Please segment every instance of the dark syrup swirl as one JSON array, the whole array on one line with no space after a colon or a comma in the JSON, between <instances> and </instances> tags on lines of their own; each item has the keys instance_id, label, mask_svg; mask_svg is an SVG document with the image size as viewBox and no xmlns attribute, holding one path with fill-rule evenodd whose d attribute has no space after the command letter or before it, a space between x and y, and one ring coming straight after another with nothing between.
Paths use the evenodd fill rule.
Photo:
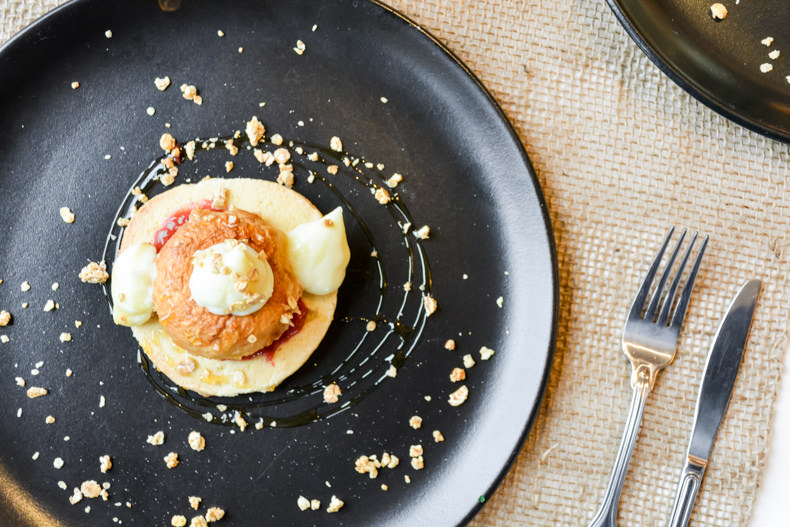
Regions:
<instances>
[{"instance_id":1,"label":"dark syrup swirl","mask_svg":"<svg viewBox=\"0 0 790 527\"><path fill-rule=\"evenodd\" d=\"M319 378L293 386L287 380L272 392L239 395L235 397L205 397L179 387L156 369L142 350L138 350L138 364L156 391L169 402L193 417L213 423L236 426L240 415L251 428L300 426L337 415L349 409L387 381L397 381L386 373L392 368L399 369L417 346L427 321L423 298L432 292L431 270L421 241L403 226L414 225L412 217L400 193L388 188L380 170L374 170L364 160L317 145L285 140L283 144L291 153L296 190L309 196L310 182L322 185L354 220L345 222L347 233L353 230L359 234L351 251L367 250L372 264L377 295L364 315L346 316L333 322L329 332L337 331L348 353L330 362L321 347L327 346L325 339L308 362L317 361L316 371L324 372ZM140 194L151 197L167 189L159 180L168 171L162 158L152 162L130 187L117 211L104 245L103 260L111 265L118 252L124 229L119 220L131 217L140 205ZM196 143L195 158L217 148L224 149L226 138L198 139ZM335 381L342 389L341 402L330 404L323 401L323 388ZM256 166L251 145L237 133L232 137L239 150L238 160L248 155ZM388 191L392 200L382 205L375 200L374 192L382 188ZM262 169L261 179L275 179L279 168L274 164ZM339 300L346 300L353 308L355 291L341 288ZM274 150L277 146L262 141L257 148ZM368 271L348 268L346 282L352 273L364 274ZM112 310L109 284L104 284L104 291ZM365 328L370 321L376 322L376 331L369 331ZM337 174L328 174L330 164L338 167ZM389 276L404 280L390 285ZM384 210L389 218L380 216Z\"/></svg>"}]
</instances>

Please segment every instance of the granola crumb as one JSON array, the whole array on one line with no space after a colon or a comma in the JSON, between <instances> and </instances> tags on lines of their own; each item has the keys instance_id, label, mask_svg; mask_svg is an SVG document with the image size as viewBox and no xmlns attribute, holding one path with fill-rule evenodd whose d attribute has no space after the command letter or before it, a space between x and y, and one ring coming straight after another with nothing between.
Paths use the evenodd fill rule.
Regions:
<instances>
[{"instance_id":1,"label":"granola crumb","mask_svg":"<svg viewBox=\"0 0 790 527\"><path fill-rule=\"evenodd\" d=\"M767 37L761 40L761 42L764 46L768 47L771 46L774 41L774 38L770 36Z\"/></svg>"},{"instance_id":2,"label":"granola crumb","mask_svg":"<svg viewBox=\"0 0 790 527\"><path fill-rule=\"evenodd\" d=\"M107 29L104 34L107 39L108 39L112 38L113 34L111 30Z\"/></svg>"},{"instance_id":3,"label":"granola crumb","mask_svg":"<svg viewBox=\"0 0 790 527\"><path fill-rule=\"evenodd\" d=\"M48 312L55 310L57 307L56 303L51 299L49 299L45 304L43 311Z\"/></svg>"},{"instance_id":4,"label":"granola crumb","mask_svg":"<svg viewBox=\"0 0 790 527\"><path fill-rule=\"evenodd\" d=\"M397 369L394 365L390 365L386 373L387 376L393 378L397 377Z\"/></svg>"},{"instance_id":5,"label":"granola crumb","mask_svg":"<svg viewBox=\"0 0 790 527\"><path fill-rule=\"evenodd\" d=\"M4 327L8 325L11 321L12 318L10 313L6 310L2 310L1 312L0 310L0 327Z\"/></svg>"},{"instance_id":6,"label":"granola crumb","mask_svg":"<svg viewBox=\"0 0 790 527\"><path fill-rule=\"evenodd\" d=\"M422 455L421 455L411 459L411 465L414 470L420 470L424 468L424 459Z\"/></svg>"},{"instance_id":7,"label":"granola crumb","mask_svg":"<svg viewBox=\"0 0 790 527\"><path fill-rule=\"evenodd\" d=\"M162 91L166 90L170 85L171 83L169 76L166 76L162 78L155 78L154 83L157 89L157 90Z\"/></svg>"},{"instance_id":8,"label":"granola crumb","mask_svg":"<svg viewBox=\"0 0 790 527\"><path fill-rule=\"evenodd\" d=\"M83 499L83 495L79 488L75 487L73 490L73 494L69 498L69 502L72 506L79 502Z\"/></svg>"},{"instance_id":9,"label":"granola crumb","mask_svg":"<svg viewBox=\"0 0 790 527\"><path fill-rule=\"evenodd\" d=\"M488 360L494 355L495 351L495 350L492 349L485 346L481 346L479 350L481 360Z\"/></svg>"},{"instance_id":10,"label":"granola crumb","mask_svg":"<svg viewBox=\"0 0 790 527\"><path fill-rule=\"evenodd\" d=\"M225 167L226 173L228 173L233 170L234 166L234 164L232 161L228 161L225 163Z\"/></svg>"},{"instance_id":11,"label":"granola crumb","mask_svg":"<svg viewBox=\"0 0 790 527\"><path fill-rule=\"evenodd\" d=\"M92 499L100 496L102 490L100 485L94 480L87 480L81 483L80 490L84 497Z\"/></svg>"},{"instance_id":12,"label":"granola crumb","mask_svg":"<svg viewBox=\"0 0 790 527\"><path fill-rule=\"evenodd\" d=\"M168 469L171 469L177 467L179 463L178 454L174 452L170 452L168 455L163 458L165 462Z\"/></svg>"},{"instance_id":13,"label":"granola crumb","mask_svg":"<svg viewBox=\"0 0 790 527\"><path fill-rule=\"evenodd\" d=\"M108 471L112 468L112 461L110 456L108 455L103 455L99 457L100 465L100 470L102 473L106 473Z\"/></svg>"},{"instance_id":14,"label":"granola crumb","mask_svg":"<svg viewBox=\"0 0 790 527\"><path fill-rule=\"evenodd\" d=\"M391 200L389 193L385 189L380 187L374 193L375 198L380 204L384 205L388 204Z\"/></svg>"},{"instance_id":15,"label":"granola crumb","mask_svg":"<svg viewBox=\"0 0 790 527\"><path fill-rule=\"evenodd\" d=\"M452 371L449 377L452 382L458 382L462 381L466 379L466 371L462 368L455 367Z\"/></svg>"},{"instance_id":16,"label":"granola crumb","mask_svg":"<svg viewBox=\"0 0 790 527\"><path fill-rule=\"evenodd\" d=\"M26 381L21 377L16 377L15 379L16 385L20 387L24 387L26 385Z\"/></svg>"},{"instance_id":17,"label":"granola crumb","mask_svg":"<svg viewBox=\"0 0 790 527\"><path fill-rule=\"evenodd\" d=\"M20 287L22 292L26 292L30 290L31 288L31 287L28 281L23 281Z\"/></svg>"},{"instance_id":18,"label":"granola crumb","mask_svg":"<svg viewBox=\"0 0 790 527\"><path fill-rule=\"evenodd\" d=\"M715 3L710 6L710 13L713 19L719 21L724 19L728 14L728 10L723 4L719 3Z\"/></svg>"},{"instance_id":19,"label":"granola crumb","mask_svg":"<svg viewBox=\"0 0 790 527\"><path fill-rule=\"evenodd\" d=\"M414 429L419 429L422 425L422 418L416 415L413 415L409 420L409 426Z\"/></svg>"},{"instance_id":20,"label":"granola crumb","mask_svg":"<svg viewBox=\"0 0 790 527\"><path fill-rule=\"evenodd\" d=\"M496 300L496 303L497 307L502 308L504 303L504 299L503 296L499 296Z\"/></svg>"},{"instance_id":21,"label":"granola crumb","mask_svg":"<svg viewBox=\"0 0 790 527\"><path fill-rule=\"evenodd\" d=\"M343 145L341 139L337 136L333 136L330 140L330 146L331 150L338 152L342 152L343 150Z\"/></svg>"},{"instance_id":22,"label":"granola crumb","mask_svg":"<svg viewBox=\"0 0 790 527\"><path fill-rule=\"evenodd\" d=\"M282 136L278 133L275 133L275 134L271 136L270 140L273 145L279 146L283 144L284 140Z\"/></svg>"},{"instance_id":23,"label":"granola crumb","mask_svg":"<svg viewBox=\"0 0 790 527\"><path fill-rule=\"evenodd\" d=\"M59 339L61 343L70 342L72 339L71 333L63 332L59 335Z\"/></svg>"},{"instance_id":24,"label":"granola crumb","mask_svg":"<svg viewBox=\"0 0 790 527\"><path fill-rule=\"evenodd\" d=\"M411 483L411 479L409 475L404 475L404 479L405 483L409 484Z\"/></svg>"},{"instance_id":25,"label":"granola crumb","mask_svg":"<svg viewBox=\"0 0 790 527\"><path fill-rule=\"evenodd\" d=\"M163 444L165 440L165 435L163 431L158 431L154 434L148 436L146 442L152 445L158 446Z\"/></svg>"},{"instance_id":26,"label":"granola crumb","mask_svg":"<svg viewBox=\"0 0 790 527\"><path fill-rule=\"evenodd\" d=\"M764 63L760 65L760 71L763 73L767 73L773 70L773 65L769 63Z\"/></svg>"},{"instance_id":27,"label":"granola crumb","mask_svg":"<svg viewBox=\"0 0 790 527\"><path fill-rule=\"evenodd\" d=\"M155 115L156 111L156 109L152 106L150 106L146 108L146 114L150 116L151 116Z\"/></svg>"},{"instance_id":28,"label":"granola crumb","mask_svg":"<svg viewBox=\"0 0 790 527\"><path fill-rule=\"evenodd\" d=\"M245 131L247 135L252 146L257 146L259 142L264 136L265 132L265 128L263 124L258 120L257 116L253 116L246 124Z\"/></svg>"},{"instance_id":29,"label":"granola crumb","mask_svg":"<svg viewBox=\"0 0 790 527\"><path fill-rule=\"evenodd\" d=\"M292 165L280 165L280 171L276 179L277 183L286 187L289 188L293 187L294 182L293 169Z\"/></svg>"},{"instance_id":30,"label":"granola crumb","mask_svg":"<svg viewBox=\"0 0 790 527\"><path fill-rule=\"evenodd\" d=\"M56 457L53 461L53 466L54 468L59 470L60 469L64 466L64 461L61 457Z\"/></svg>"},{"instance_id":31,"label":"granola crumb","mask_svg":"<svg viewBox=\"0 0 790 527\"><path fill-rule=\"evenodd\" d=\"M432 433L435 442L442 442L445 440L443 435L442 434L439 430L434 430Z\"/></svg>"},{"instance_id":32,"label":"granola crumb","mask_svg":"<svg viewBox=\"0 0 790 527\"><path fill-rule=\"evenodd\" d=\"M431 316L436 311L438 307L438 303L432 296L428 295L423 295L423 304L425 311L427 317Z\"/></svg>"},{"instance_id":33,"label":"granola crumb","mask_svg":"<svg viewBox=\"0 0 790 527\"><path fill-rule=\"evenodd\" d=\"M381 488L383 491L387 491L389 487L387 486L389 485L383 484L382 483Z\"/></svg>"},{"instance_id":34,"label":"granola crumb","mask_svg":"<svg viewBox=\"0 0 790 527\"><path fill-rule=\"evenodd\" d=\"M64 222L69 224L74 223L75 219L75 215L74 214L69 207L64 206L59 209L59 213L61 217Z\"/></svg>"},{"instance_id":35,"label":"granola crumb","mask_svg":"<svg viewBox=\"0 0 790 527\"><path fill-rule=\"evenodd\" d=\"M476 364L474 359L471 354L465 354L462 359L463 361L464 367L468 369L473 367Z\"/></svg>"},{"instance_id":36,"label":"granola crumb","mask_svg":"<svg viewBox=\"0 0 790 527\"><path fill-rule=\"evenodd\" d=\"M331 165L327 166L327 172L332 175L336 175L338 173L339 167L336 165Z\"/></svg>"},{"instance_id":37,"label":"granola crumb","mask_svg":"<svg viewBox=\"0 0 790 527\"><path fill-rule=\"evenodd\" d=\"M208 527L207 522L207 520L202 516L196 516L192 518L190 522L189 527Z\"/></svg>"},{"instance_id":38,"label":"granola crumb","mask_svg":"<svg viewBox=\"0 0 790 527\"><path fill-rule=\"evenodd\" d=\"M196 148L196 144L194 140L189 140L184 146L185 152L187 156L188 160L190 160L190 161L194 159L195 150Z\"/></svg>"},{"instance_id":39,"label":"granola crumb","mask_svg":"<svg viewBox=\"0 0 790 527\"><path fill-rule=\"evenodd\" d=\"M174 515L171 520L171 526L174 527L186 527L187 524L187 520L185 516L181 515Z\"/></svg>"},{"instance_id":40,"label":"granola crumb","mask_svg":"<svg viewBox=\"0 0 790 527\"><path fill-rule=\"evenodd\" d=\"M106 264L104 261L100 262L95 262L91 261L86 266L82 268L79 274L80 280L85 283L98 284L104 283L109 279L109 275L106 270Z\"/></svg>"},{"instance_id":41,"label":"granola crumb","mask_svg":"<svg viewBox=\"0 0 790 527\"><path fill-rule=\"evenodd\" d=\"M217 33L218 37L224 37L225 35L224 31L220 30L218 30Z\"/></svg>"},{"instance_id":42,"label":"granola crumb","mask_svg":"<svg viewBox=\"0 0 790 527\"><path fill-rule=\"evenodd\" d=\"M222 508L216 507L211 507L206 511L205 517L207 522L213 522L218 521L224 517L225 512Z\"/></svg>"},{"instance_id":43,"label":"granola crumb","mask_svg":"<svg viewBox=\"0 0 790 527\"><path fill-rule=\"evenodd\" d=\"M325 387L323 394L324 401L328 403L337 403L342 392L340 388L337 383L333 383Z\"/></svg>"},{"instance_id":44,"label":"granola crumb","mask_svg":"<svg viewBox=\"0 0 790 527\"><path fill-rule=\"evenodd\" d=\"M80 87L80 83L77 81L73 81L71 84L71 88L74 90L78 89Z\"/></svg>"},{"instance_id":45,"label":"granola crumb","mask_svg":"<svg viewBox=\"0 0 790 527\"><path fill-rule=\"evenodd\" d=\"M199 432L195 431L191 431L188 436L188 443L191 448L196 451L200 451L204 450L205 446L205 439Z\"/></svg>"},{"instance_id":46,"label":"granola crumb","mask_svg":"<svg viewBox=\"0 0 790 527\"><path fill-rule=\"evenodd\" d=\"M189 504L192 509L197 510L198 510L199 507L202 500L203 499L197 496L189 496L188 499Z\"/></svg>"},{"instance_id":47,"label":"granola crumb","mask_svg":"<svg viewBox=\"0 0 790 527\"><path fill-rule=\"evenodd\" d=\"M240 431L244 432L248 424L247 422L239 412L236 412L234 419L234 423L239 427Z\"/></svg>"},{"instance_id":48,"label":"granola crumb","mask_svg":"<svg viewBox=\"0 0 790 527\"><path fill-rule=\"evenodd\" d=\"M776 49L769 52L768 56L773 60L775 60L779 58L781 54L780 50Z\"/></svg>"},{"instance_id":49,"label":"granola crumb","mask_svg":"<svg viewBox=\"0 0 790 527\"><path fill-rule=\"evenodd\" d=\"M366 325L366 331L371 332L375 330L377 326L376 322L371 320L372 321L368 321Z\"/></svg>"},{"instance_id":50,"label":"granola crumb","mask_svg":"<svg viewBox=\"0 0 790 527\"><path fill-rule=\"evenodd\" d=\"M297 40L296 45L293 49L293 51L297 54L301 56L305 52L306 48L305 43L301 40Z\"/></svg>"},{"instance_id":51,"label":"granola crumb","mask_svg":"<svg viewBox=\"0 0 790 527\"><path fill-rule=\"evenodd\" d=\"M297 506L298 506L300 510L304 511L310 508L310 501L306 498L305 497L300 495L297 500Z\"/></svg>"},{"instance_id":52,"label":"granola crumb","mask_svg":"<svg viewBox=\"0 0 790 527\"><path fill-rule=\"evenodd\" d=\"M356 472L363 474L367 473L370 479L375 479L378 475L378 469L382 466L375 456L370 456L362 455L355 460L355 468Z\"/></svg>"},{"instance_id":53,"label":"granola crumb","mask_svg":"<svg viewBox=\"0 0 790 527\"><path fill-rule=\"evenodd\" d=\"M414 236L418 238L419 239L428 239L430 236L430 227L427 225L425 225L414 231L413 232Z\"/></svg>"},{"instance_id":54,"label":"granola crumb","mask_svg":"<svg viewBox=\"0 0 790 527\"><path fill-rule=\"evenodd\" d=\"M417 444L419 445L411 445L409 451L409 455L411 458L415 458L423 455L424 451L422 445Z\"/></svg>"},{"instance_id":55,"label":"granola crumb","mask_svg":"<svg viewBox=\"0 0 790 527\"><path fill-rule=\"evenodd\" d=\"M34 386L27 389L27 397L32 399L44 396L48 394L48 390L41 387L36 387Z\"/></svg>"},{"instance_id":56,"label":"granola crumb","mask_svg":"<svg viewBox=\"0 0 790 527\"><path fill-rule=\"evenodd\" d=\"M345 503L334 495L332 495L329 506L326 510L329 513L334 513L340 510Z\"/></svg>"},{"instance_id":57,"label":"granola crumb","mask_svg":"<svg viewBox=\"0 0 790 527\"><path fill-rule=\"evenodd\" d=\"M455 350L456 346L455 340L451 339L447 339L444 345L444 348L451 351Z\"/></svg>"},{"instance_id":58,"label":"granola crumb","mask_svg":"<svg viewBox=\"0 0 790 527\"><path fill-rule=\"evenodd\" d=\"M467 387L463 385L454 392L450 394L448 401L451 406L455 407L459 406L465 402L468 396L469 391Z\"/></svg>"}]
</instances>

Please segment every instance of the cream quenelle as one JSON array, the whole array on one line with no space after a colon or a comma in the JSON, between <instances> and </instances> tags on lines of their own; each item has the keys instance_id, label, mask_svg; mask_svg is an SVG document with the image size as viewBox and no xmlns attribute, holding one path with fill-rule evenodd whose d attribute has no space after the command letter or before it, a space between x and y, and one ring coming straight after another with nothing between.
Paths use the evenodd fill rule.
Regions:
<instances>
[{"instance_id":1,"label":"cream quenelle","mask_svg":"<svg viewBox=\"0 0 790 527\"><path fill-rule=\"evenodd\" d=\"M154 262L156 255L156 249L151 243L139 243L129 247L120 254L113 265L111 280L111 294L113 302L113 319L116 324L127 326L133 326L143 324L152 316L154 308L153 295L153 282L156 270Z\"/></svg>"},{"instance_id":2,"label":"cream quenelle","mask_svg":"<svg viewBox=\"0 0 790 527\"><path fill-rule=\"evenodd\" d=\"M298 226L286 234L289 242L288 253L296 278L307 292L318 295L326 294L337 290L343 282L347 265L350 260L350 250L347 242L341 207L338 207L321 218Z\"/></svg>"},{"instance_id":3,"label":"cream quenelle","mask_svg":"<svg viewBox=\"0 0 790 527\"><path fill-rule=\"evenodd\" d=\"M194 302L216 315L226 315L230 314L241 316L252 314L261 308L271 298L274 287L274 279L271 267L265 258L260 258L257 252L247 244L236 240L226 240L203 250L196 251L192 258L193 267L189 282L189 286Z\"/></svg>"}]
</instances>

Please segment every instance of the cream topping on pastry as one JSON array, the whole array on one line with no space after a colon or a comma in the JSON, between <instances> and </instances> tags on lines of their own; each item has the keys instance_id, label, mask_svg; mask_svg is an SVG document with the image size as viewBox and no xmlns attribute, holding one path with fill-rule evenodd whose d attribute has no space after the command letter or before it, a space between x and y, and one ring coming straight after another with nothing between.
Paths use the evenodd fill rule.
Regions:
<instances>
[{"instance_id":1,"label":"cream topping on pastry","mask_svg":"<svg viewBox=\"0 0 790 527\"><path fill-rule=\"evenodd\" d=\"M113 319L116 324L128 326L133 326L143 324L152 316L154 308L153 295L153 283L156 271L154 260L156 256L156 248L150 243L139 243L129 247L120 254L113 265L111 280L111 294L113 302Z\"/></svg>"},{"instance_id":2,"label":"cream topping on pastry","mask_svg":"<svg viewBox=\"0 0 790 527\"><path fill-rule=\"evenodd\" d=\"M347 265L350 260L350 250L347 242L341 206L319 219L297 226L287 234L289 258L296 278L307 292L318 295L327 294L337 290L343 282Z\"/></svg>"}]
</instances>

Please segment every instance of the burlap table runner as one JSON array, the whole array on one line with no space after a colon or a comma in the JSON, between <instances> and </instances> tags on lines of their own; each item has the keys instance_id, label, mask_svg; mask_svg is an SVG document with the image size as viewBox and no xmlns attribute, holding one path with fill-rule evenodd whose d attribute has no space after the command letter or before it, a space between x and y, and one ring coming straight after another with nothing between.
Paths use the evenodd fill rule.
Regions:
<instances>
[{"instance_id":1,"label":"burlap table runner","mask_svg":"<svg viewBox=\"0 0 790 527\"><path fill-rule=\"evenodd\" d=\"M712 239L698 282L675 363L661 374L649 402L621 500L620 519L623 525L658 526L666 521L694 410L694 403L707 349L728 300L745 278L762 278L764 287L741 372L692 520L698 525L746 525L750 519L770 441L772 408L782 372L788 332L788 224L790 220L789 147L747 131L705 108L664 76L631 41L603 1L394 0L390 3L438 37L481 78L514 124L538 172L553 223L559 259L561 310L556 357L542 411L522 452L498 492L473 522L474 526L585 525L601 499L621 434L630 395L629 366L619 351L619 335L627 308L656 246L671 223L710 233ZM0 0L0 42L6 39L60 2L46 1Z\"/></svg>"}]
</instances>

